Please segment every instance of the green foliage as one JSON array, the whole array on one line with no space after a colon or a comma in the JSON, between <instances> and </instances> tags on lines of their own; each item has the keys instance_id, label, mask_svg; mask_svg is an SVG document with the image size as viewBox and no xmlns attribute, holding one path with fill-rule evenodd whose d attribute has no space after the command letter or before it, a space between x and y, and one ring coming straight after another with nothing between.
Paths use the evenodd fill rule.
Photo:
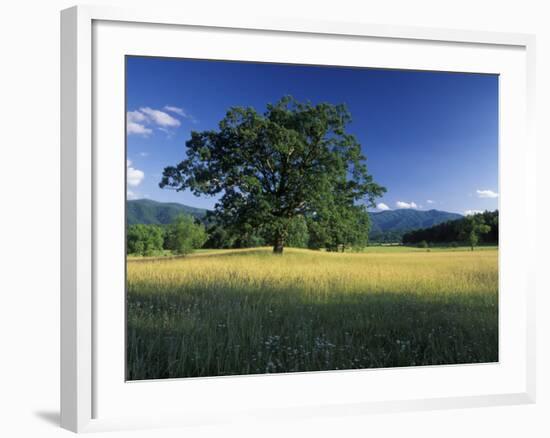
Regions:
<instances>
[{"instance_id":1,"label":"green foliage","mask_svg":"<svg viewBox=\"0 0 550 438\"><path fill-rule=\"evenodd\" d=\"M352 118L344 105L300 103L291 97L285 97L275 104L269 104L263 116L252 108L232 107L219 124L218 130L192 132L191 139L186 142L187 158L176 166L165 167L159 187L169 187L179 191L189 189L196 195L217 195L223 192L215 210L216 220L231 233L241 235L247 229L260 230L262 237L272 244L275 252L281 253L288 241L292 220L299 216L310 217L320 214L325 218L317 223L317 227L332 223L340 217L347 221L349 215L354 216L355 203L362 200L366 206L373 206L376 198L384 193L385 189L374 182L372 176L368 174L361 148L355 137L344 130ZM348 233L349 223L345 231L335 226L327 231L333 241L350 240L340 235Z\"/></svg>"},{"instance_id":2,"label":"green foliage","mask_svg":"<svg viewBox=\"0 0 550 438\"><path fill-rule=\"evenodd\" d=\"M202 247L206 241L207 237L204 225L195 222L191 216L187 215L181 215L176 218L174 222L168 226L166 233L166 248L172 250L175 254L185 255L190 253L195 249Z\"/></svg>"},{"instance_id":3,"label":"green foliage","mask_svg":"<svg viewBox=\"0 0 550 438\"><path fill-rule=\"evenodd\" d=\"M428 242L427 242L424 240L423 240L417 244L417 247L420 248L427 248L429 247Z\"/></svg>"},{"instance_id":4,"label":"green foliage","mask_svg":"<svg viewBox=\"0 0 550 438\"><path fill-rule=\"evenodd\" d=\"M498 210L493 212L487 211L465 217L459 220L449 221L429 228L416 230L404 234L402 240L403 244L415 244L424 240L430 242L440 244L452 244L458 242L467 243L472 249L480 243L489 244L498 244Z\"/></svg>"},{"instance_id":5,"label":"green foliage","mask_svg":"<svg viewBox=\"0 0 550 438\"><path fill-rule=\"evenodd\" d=\"M310 238L309 247L312 249L325 248L329 251L345 251L346 248L355 247L365 247L368 243L368 236L370 225L369 216L364 207L352 206L347 208L322 210L309 220L310 234Z\"/></svg>"},{"instance_id":6,"label":"green foliage","mask_svg":"<svg viewBox=\"0 0 550 438\"><path fill-rule=\"evenodd\" d=\"M147 256L154 255L162 251L164 240L164 234L161 227L154 225L135 224L137 225L130 225L127 230L127 235L126 239L127 243L127 253L131 254Z\"/></svg>"},{"instance_id":7,"label":"green foliage","mask_svg":"<svg viewBox=\"0 0 550 438\"><path fill-rule=\"evenodd\" d=\"M210 248L217 248L221 249L234 248L236 245L236 237L230 233L224 227L214 223L209 226L207 230L207 239L203 247Z\"/></svg>"},{"instance_id":8,"label":"green foliage","mask_svg":"<svg viewBox=\"0 0 550 438\"><path fill-rule=\"evenodd\" d=\"M485 224L483 215L479 214L471 215L466 217L463 222L463 228L461 232L463 237L467 235L467 240L470 246L473 252L475 246L477 246L481 234L486 234L490 232L491 228L489 225Z\"/></svg>"},{"instance_id":9,"label":"green foliage","mask_svg":"<svg viewBox=\"0 0 550 438\"><path fill-rule=\"evenodd\" d=\"M203 222L207 226L208 240L204 246L210 248L223 248L246 247L245 243L255 240L263 245L269 240L269 236L264 236L264 232L260 228L256 230L254 238L239 239L242 230L230 230L216 222L216 218L213 212L176 203L166 203L144 199L127 201L127 220L129 225L138 223L149 224L171 224L179 214L189 214ZM462 218L462 215L435 210L422 211L401 209L381 212L369 213L370 222L369 243L384 243L401 242L403 234L416 229L427 228L448 221ZM496 226L491 226L491 233L482 237L483 242L496 242L498 233L498 217L496 217ZM292 243L288 240L287 246L301 247L301 243ZM288 239L291 239L292 230L290 228ZM493 219L486 219L487 224L495 220ZM310 241L307 246L315 246ZM288 225L292 227L293 221Z\"/></svg>"},{"instance_id":10,"label":"green foliage","mask_svg":"<svg viewBox=\"0 0 550 438\"><path fill-rule=\"evenodd\" d=\"M263 246L266 244L264 238L261 233L261 231L252 227L245 225L241 231L234 238L234 242L232 247L237 248L249 248Z\"/></svg>"},{"instance_id":11,"label":"green foliage","mask_svg":"<svg viewBox=\"0 0 550 438\"><path fill-rule=\"evenodd\" d=\"M308 246L309 238L309 233L306 219L302 215L297 216L290 221L288 228L287 245L290 247L301 248L305 248Z\"/></svg>"}]
</instances>

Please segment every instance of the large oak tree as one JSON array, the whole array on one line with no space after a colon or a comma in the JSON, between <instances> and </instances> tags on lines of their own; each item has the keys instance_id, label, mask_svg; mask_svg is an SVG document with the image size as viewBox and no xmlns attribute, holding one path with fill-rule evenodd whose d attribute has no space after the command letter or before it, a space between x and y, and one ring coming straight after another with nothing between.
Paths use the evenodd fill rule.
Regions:
<instances>
[{"instance_id":1,"label":"large oak tree","mask_svg":"<svg viewBox=\"0 0 550 438\"><path fill-rule=\"evenodd\" d=\"M350 114L344 105L300 103L291 97L285 97L275 104L269 104L265 113L260 115L254 108L232 107L220 122L218 129L191 133L191 138L186 143L188 157L176 166L166 167L159 186L179 190L189 189L196 195L222 195L215 207L215 214L219 222L229 229L239 232L246 230L260 230L271 242L275 253L282 253L286 242L291 221L300 215L315 220L319 227L336 217L347 217L374 205L375 199L386 191L368 173L361 147L354 136L345 131L351 120ZM368 227L364 220L359 220L362 226Z\"/></svg>"}]
</instances>

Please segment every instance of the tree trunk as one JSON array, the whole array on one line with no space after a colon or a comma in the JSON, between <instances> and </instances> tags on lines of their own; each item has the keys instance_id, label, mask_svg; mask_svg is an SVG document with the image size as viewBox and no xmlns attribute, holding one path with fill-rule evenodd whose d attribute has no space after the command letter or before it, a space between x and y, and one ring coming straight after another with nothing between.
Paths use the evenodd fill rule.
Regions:
<instances>
[{"instance_id":1,"label":"tree trunk","mask_svg":"<svg viewBox=\"0 0 550 438\"><path fill-rule=\"evenodd\" d=\"M273 253L276 254L283 254L284 242L283 237L280 235L279 234L276 238L273 249Z\"/></svg>"}]
</instances>

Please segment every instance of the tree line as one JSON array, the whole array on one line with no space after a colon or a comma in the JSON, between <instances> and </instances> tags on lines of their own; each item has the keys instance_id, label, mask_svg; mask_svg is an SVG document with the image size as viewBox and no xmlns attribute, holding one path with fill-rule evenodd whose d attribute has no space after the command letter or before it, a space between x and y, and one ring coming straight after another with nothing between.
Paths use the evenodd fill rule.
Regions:
<instances>
[{"instance_id":1,"label":"tree line","mask_svg":"<svg viewBox=\"0 0 550 438\"><path fill-rule=\"evenodd\" d=\"M165 250L178 255L185 255L190 253L195 249L202 247L207 239L207 233L204 225L196 221L190 215L179 215L172 224L162 226L156 225L137 224L128 226L126 237L126 248L127 254L146 256L153 256L162 254Z\"/></svg>"},{"instance_id":2,"label":"tree line","mask_svg":"<svg viewBox=\"0 0 550 438\"><path fill-rule=\"evenodd\" d=\"M271 245L271 235L269 226L252 227L246 226L238 231L217 222L215 215L209 214L202 222L188 215L181 214L172 224L166 225L137 224L128 226L127 233L127 254L147 256L160 255L164 250L174 254L186 255L199 248L220 249L257 247ZM344 220L334 219L326 223L322 223L323 218L317 216L305 217L301 215L293 218L288 222L285 240L285 245L289 247L316 249L324 249L328 251L343 251L353 248L361 248L366 246L368 242L369 222L368 214L359 209L353 211Z\"/></svg>"},{"instance_id":3,"label":"tree line","mask_svg":"<svg viewBox=\"0 0 550 438\"><path fill-rule=\"evenodd\" d=\"M199 248L220 249L260 247L271 244L269 230L261 227L255 228L245 228L237 233L215 221L215 215L207 215L203 222L189 215L182 214L170 225L148 225L144 224L130 225L127 231L127 254L147 256L159 255L166 251L172 254L185 255ZM331 251L344 251L352 249L361 249L369 245L369 223L368 215L358 210L355 217L347 221L335 220L327 224L319 224L320 218L313 216L309 217L297 216L289 222L285 244L289 247ZM498 244L498 211L490 212L485 212L450 221L428 228L411 231L404 234L402 238L402 244L426 247L430 245L449 245L468 244L472 250L479 244Z\"/></svg>"},{"instance_id":4,"label":"tree line","mask_svg":"<svg viewBox=\"0 0 550 438\"><path fill-rule=\"evenodd\" d=\"M414 244L421 245L433 243L434 244L448 244L467 243L472 249L480 243L487 244L498 244L498 210L492 212L488 211L467 216L461 219L450 221L424 229L415 230L404 234L402 238L402 243L407 245Z\"/></svg>"},{"instance_id":5,"label":"tree line","mask_svg":"<svg viewBox=\"0 0 550 438\"><path fill-rule=\"evenodd\" d=\"M343 252L352 248L363 247L367 245L370 226L368 213L360 208L350 210L343 210L338 216L298 215L289 220L286 226L285 237L285 246L289 247L315 249L323 249L333 252L339 251ZM272 236L269 224L256 227L246 226L237 231L220 223L215 222L215 215L211 215L213 224L207 228L208 238L204 246L210 248L242 248L272 245Z\"/></svg>"}]
</instances>

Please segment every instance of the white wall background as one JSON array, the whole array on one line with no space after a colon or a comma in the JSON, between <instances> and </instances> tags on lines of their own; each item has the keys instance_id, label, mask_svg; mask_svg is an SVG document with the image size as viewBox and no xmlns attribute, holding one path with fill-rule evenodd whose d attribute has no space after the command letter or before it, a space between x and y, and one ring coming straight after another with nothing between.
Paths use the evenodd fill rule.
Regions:
<instances>
[{"instance_id":1,"label":"white wall background","mask_svg":"<svg viewBox=\"0 0 550 438\"><path fill-rule=\"evenodd\" d=\"M72 0L3 2L0 16L0 230L0 437L38 437L67 436L71 434L58 428L59 378L59 10L74 5ZM506 2L499 0L467 0L455 1L433 0L337 0L279 0L268 2L240 0L194 2L155 0L154 5L160 7L174 7L196 11L217 11L229 17L239 14L283 16L326 20L361 21L384 24L397 24L534 33L538 39L537 67L538 133L539 151L538 166L538 207L540 219L550 217L547 200L549 153L544 148L549 146L550 50L550 13L544 0L529 0ZM394 436L405 437L550 436L549 332L550 285L547 276L550 258L545 250L550 244L548 236L539 231L538 266L538 400L537 405L428 412L312 420L265 426L260 431L254 424L239 424L223 429L208 427L194 429L111 433L106 436L210 436L269 437L292 436ZM152 2L141 0L95 1L99 4L150 6ZM540 226L548 226L548 221L540 220Z\"/></svg>"}]
</instances>

